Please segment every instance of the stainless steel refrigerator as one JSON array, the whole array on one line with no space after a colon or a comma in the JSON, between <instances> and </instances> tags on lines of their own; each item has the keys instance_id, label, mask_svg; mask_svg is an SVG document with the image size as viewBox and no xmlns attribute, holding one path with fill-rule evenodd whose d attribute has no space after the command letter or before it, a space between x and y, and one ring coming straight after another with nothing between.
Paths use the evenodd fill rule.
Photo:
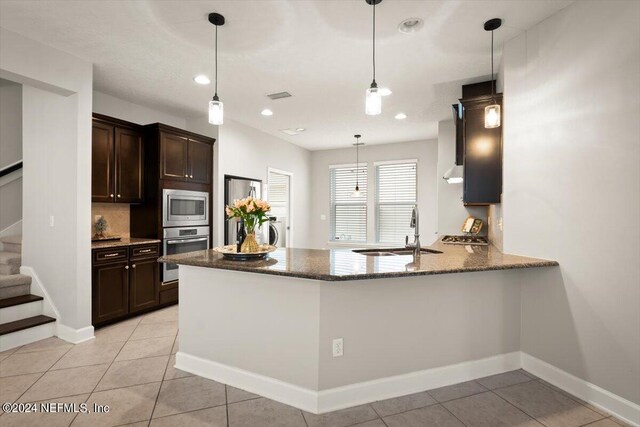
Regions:
<instances>
[{"instance_id":1,"label":"stainless steel refrigerator","mask_svg":"<svg viewBox=\"0 0 640 427\"><path fill-rule=\"evenodd\" d=\"M225 207L237 199L242 199L251 196L255 198L261 198L262 192L262 182L259 180L225 175ZM237 230L239 219L233 219L227 220L226 213L224 213L225 217L225 234L224 245L236 243ZM264 241L262 229L255 232L259 243L263 243Z\"/></svg>"}]
</instances>

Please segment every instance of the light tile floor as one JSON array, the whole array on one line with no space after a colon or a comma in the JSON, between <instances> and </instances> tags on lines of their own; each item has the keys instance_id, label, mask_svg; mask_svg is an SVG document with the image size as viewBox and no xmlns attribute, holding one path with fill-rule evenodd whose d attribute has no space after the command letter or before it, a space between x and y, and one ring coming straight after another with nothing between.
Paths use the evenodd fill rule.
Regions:
<instances>
[{"instance_id":1,"label":"light tile floor","mask_svg":"<svg viewBox=\"0 0 640 427\"><path fill-rule=\"evenodd\" d=\"M109 413L78 414L65 412L53 413L1 413L0 426L131 426L318 427L407 427L428 426L453 427L498 426L618 427L624 423L524 371L520 370L321 415L314 415L233 387L192 375L174 368L175 354L178 348L178 306L174 306L97 330L95 340L74 346L54 337L0 353L0 402L46 402L109 405Z\"/></svg>"}]
</instances>

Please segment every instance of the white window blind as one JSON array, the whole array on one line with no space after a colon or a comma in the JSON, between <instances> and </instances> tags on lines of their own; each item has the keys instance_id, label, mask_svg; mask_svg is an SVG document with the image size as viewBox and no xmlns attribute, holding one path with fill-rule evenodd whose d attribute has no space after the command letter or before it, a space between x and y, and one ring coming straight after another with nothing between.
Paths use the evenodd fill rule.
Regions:
<instances>
[{"instance_id":1,"label":"white window blind","mask_svg":"<svg viewBox=\"0 0 640 427\"><path fill-rule=\"evenodd\" d=\"M399 244L404 242L406 235L413 235L413 229L409 227L413 207L417 201L417 162L403 162L401 163L384 163L375 165L375 182L376 186L375 199L376 231L376 243L382 243Z\"/></svg>"},{"instance_id":2,"label":"white window blind","mask_svg":"<svg viewBox=\"0 0 640 427\"><path fill-rule=\"evenodd\" d=\"M286 205L288 201L289 193L289 176L281 173L269 172L268 192L269 200L270 204L278 206L282 205Z\"/></svg>"},{"instance_id":3,"label":"white window blind","mask_svg":"<svg viewBox=\"0 0 640 427\"><path fill-rule=\"evenodd\" d=\"M331 222L330 229L330 241L339 241L366 242L367 216L367 169L366 165L343 167L330 167ZM358 182L361 195L357 197L352 197L356 184L356 174L358 174Z\"/></svg>"}]
</instances>

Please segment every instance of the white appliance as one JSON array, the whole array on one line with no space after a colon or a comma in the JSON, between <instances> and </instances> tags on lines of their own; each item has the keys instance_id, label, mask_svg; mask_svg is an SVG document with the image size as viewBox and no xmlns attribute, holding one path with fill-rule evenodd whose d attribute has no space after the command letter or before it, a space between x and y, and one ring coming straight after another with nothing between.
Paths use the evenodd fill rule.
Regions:
<instances>
[{"instance_id":1,"label":"white appliance","mask_svg":"<svg viewBox=\"0 0 640 427\"><path fill-rule=\"evenodd\" d=\"M173 255L209 249L209 226L202 226L198 227L165 228L163 231L163 255ZM178 280L178 265L163 263L163 283Z\"/></svg>"},{"instance_id":2,"label":"white appliance","mask_svg":"<svg viewBox=\"0 0 640 427\"><path fill-rule=\"evenodd\" d=\"M287 232L286 218L278 217L270 217L269 224L269 244L278 247L286 247L286 230Z\"/></svg>"},{"instance_id":3,"label":"white appliance","mask_svg":"<svg viewBox=\"0 0 640 427\"><path fill-rule=\"evenodd\" d=\"M192 191L172 189L163 189L162 216L163 227L209 225L209 192Z\"/></svg>"}]
</instances>

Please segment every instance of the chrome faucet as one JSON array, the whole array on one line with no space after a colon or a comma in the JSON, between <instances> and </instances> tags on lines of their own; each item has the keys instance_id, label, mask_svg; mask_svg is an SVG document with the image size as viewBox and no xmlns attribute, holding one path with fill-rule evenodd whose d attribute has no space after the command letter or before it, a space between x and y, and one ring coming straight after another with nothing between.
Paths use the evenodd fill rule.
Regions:
<instances>
[{"instance_id":1,"label":"chrome faucet","mask_svg":"<svg viewBox=\"0 0 640 427\"><path fill-rule=\"evenodd\" d=\"M413 208L410 223L410 227L414 229L414 242L411 244L408 243L409 236L405 236L405 248L409 249L413 249L413 253L414 257L419 257L421 253L421 248L419 236L420 236L419 229L419 212L417 204Z\"/></svg>"}]
</instances>

